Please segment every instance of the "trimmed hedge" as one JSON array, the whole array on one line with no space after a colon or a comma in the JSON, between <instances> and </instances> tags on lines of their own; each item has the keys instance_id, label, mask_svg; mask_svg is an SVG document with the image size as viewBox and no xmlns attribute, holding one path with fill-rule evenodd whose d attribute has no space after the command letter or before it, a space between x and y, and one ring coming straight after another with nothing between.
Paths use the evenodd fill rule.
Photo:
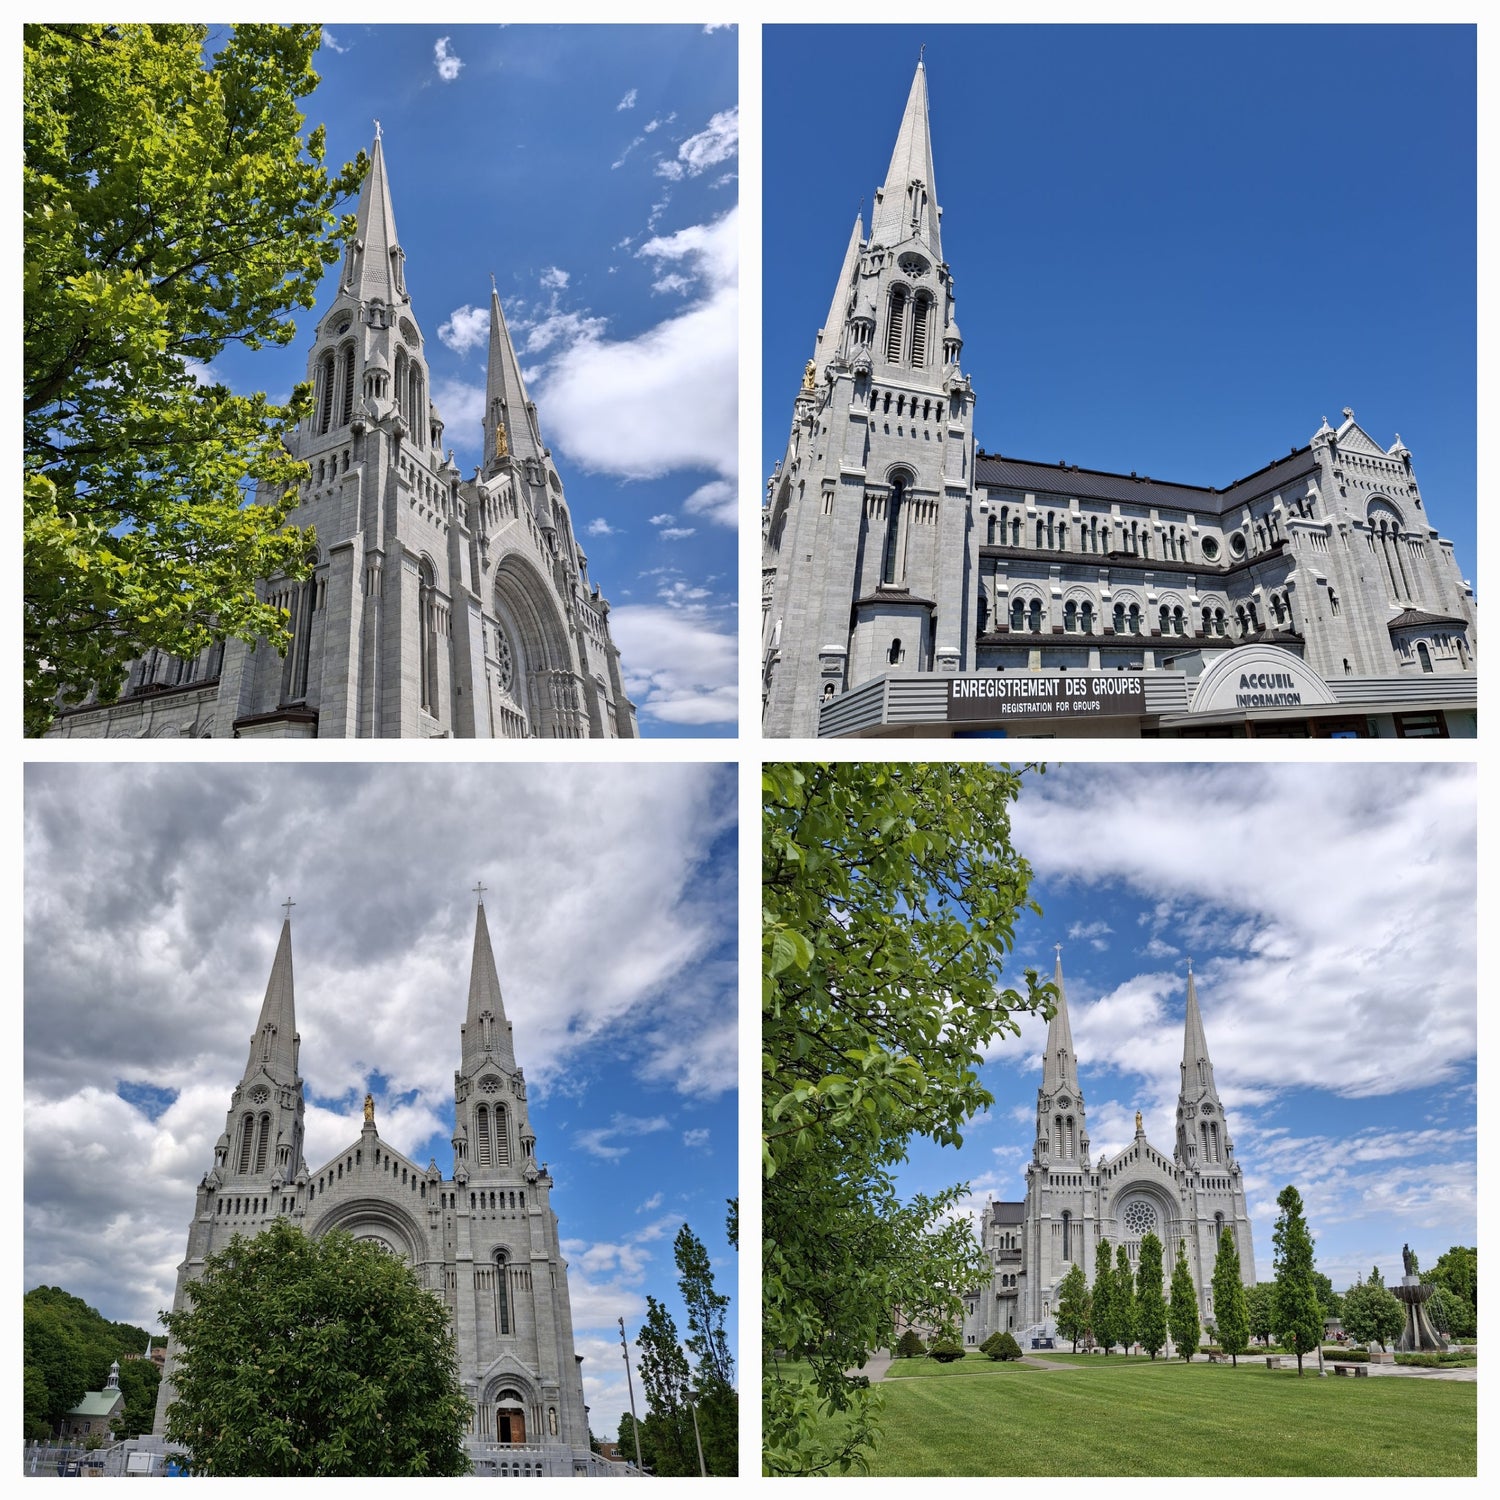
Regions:
<instances>
[{"instance_id":1,"label":"trimmed hedge","mask_svg":"<svg viewBox=\"0 0 1500 1500\"><path fill-rule=\"evenodd\" d=\"M1002 1331L986 1342L988 1346L984 1351L991 1360L1015 1360L1021 1358L1023 1352L1020 1345L1009 1331Z\"/></svg>"},{"instance_id":2,"label":"trimmed hedge","mask_svg":"<svg viewBox=\"0 0 1500 1500\"><path fill-rule=\"evenodd\" d=\"M913 1358L923 1356L926 1352L926 1347L922 1339L914 1330L908 1329L897 1342L894 1352L896 1358Z\"/></svg>"},{"instance_id":3,"label":"trimmed hedge","mask_svg":"<svg viewBox=\"0 0 1500 1500\"><path fill-rule=\"evenodd\" d=\"M953 1339L937 1338L928 1346L927 1356L940 1362L951 1362L965 1357L965 1349Z\"/></svg>"}]
</instances>

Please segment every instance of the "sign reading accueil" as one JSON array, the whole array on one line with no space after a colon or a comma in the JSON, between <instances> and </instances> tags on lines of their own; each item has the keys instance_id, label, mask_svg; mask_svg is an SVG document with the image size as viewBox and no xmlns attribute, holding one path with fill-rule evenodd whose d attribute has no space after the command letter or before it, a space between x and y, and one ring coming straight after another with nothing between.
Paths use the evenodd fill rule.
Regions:
<instances>
[{"instance_id":1,"label":"sign reading accueil","mask_svg":"<svg viewBox=\"0 0 1500 1500\"><path fill-rule=\"evenodd\" d=\"M962 721L1025 718L1063 718L1141 715L1145 710L1143 677L1124 673L1087 674L1071 673L1054 676L1000 673L980 676L954 676L948 682L947 721Z\"/></svg>"}]
</instances>

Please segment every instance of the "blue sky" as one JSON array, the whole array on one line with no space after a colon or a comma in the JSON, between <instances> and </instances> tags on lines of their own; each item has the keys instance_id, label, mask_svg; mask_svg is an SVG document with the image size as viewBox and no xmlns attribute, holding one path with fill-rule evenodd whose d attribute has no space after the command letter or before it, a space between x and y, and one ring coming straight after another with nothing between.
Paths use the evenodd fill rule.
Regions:
<instances>
[{"instance_id":1,"label":"blue sky","mask_svg":"<svg viewBox=\"0 0 1500 1500\"><path fill-rule=\"evenodd\" d=\"M1406 442L1430 513L1471 581L1476 573L1476 72L1474 27L1362 26L917 26L765 27L763 476L784 453L793 398L822 321L861 197L866 233L922 44L926 45L937 188L967 370L977 391L976 437L986 451L1221 487L1308 442L1325 413L1337 426L1343 406L1384 446Z\"/></svg>"},{"instance_id":2,"label":"blue sky","mask_svg":"<svg viewBox=\"0 0 1500 1500\"><path fill-rule=\"evenodd\" d=\"M1473 765L1067 765L1027 776L1013 812L1013 841L1035 869L1032 893L1044 915L1022 917L1004 983L1016 985L1028 965L1050 978L1058 942L1094 1163L1131 1142L1138 1108L1151 1143L1171 1156L1183 1034L1186 964L1192 958L1210 1056L1248 1194L1258 1278L1271 1278L1276 1193L1293 1182L1306 1203L1319 1266L1341 1290L1377 1263L1388 1281L1401 1275L1400 1246L1408 1241L1426 1266L1452 1244L1476 1244L1476 777ZM969 1127L961 1151L917 1141L899 1183L905 1196L968 1180L971 1208L1024 1198L1046 1022L1027 1017L1020 1036L994 1044L982 1076L997 1102Z\"/></svg>"},{"instance_id":3,"label":"blue sky","mask_svg":"<svg viewBox=\"0 0 1500 1500\"><path fill-rule=\"evenodd\" d=\"M432 374L432 392L462 472L470 475L480 458L490 276L494 275L546 440L555 452L589 572L613 606L611 625L644 734L728 736L735 717L738 180L737 31L731 26L404 26L342 24L327 28L315 64L323 82L302 105L309 125L326 125L328 161L335 166L370 148L379 119L408 284ZM213 370L235 389L284 396L306 375L312 328L334 296L328 276L315 311L299 317L297 337L284 350L226 351Z\"/></svg>"},{"instance_id":4,"label":"blue sky","mask_svg":"<svg viewBox=\"0 0 1500 1500\"><path fill-rule=\"evenodd\" d=\"M415 1160L452 1171L452 1087L468 990L476 882L483 881L488 923L538 1149L550 1169L593 1430L611 1436L628 1399L615 1319L623 1316L633 1341L651 1294L668 1305L686 1337L671 1243L685 1221L708 1248L736 1344L739 1258L725 1238L725 1201L737 1193L737 831L735 771L725 765L116 765L32 764L26 776L25 1285L59 1284L112 1317L159 1329L156 1310L170 1305L198 1182L209 1166L266 987L286 897L293 897L293 952L310 1170L358 1138L365 1089L373 1090L381 1137Z\"/></svg>"}]
</instances>

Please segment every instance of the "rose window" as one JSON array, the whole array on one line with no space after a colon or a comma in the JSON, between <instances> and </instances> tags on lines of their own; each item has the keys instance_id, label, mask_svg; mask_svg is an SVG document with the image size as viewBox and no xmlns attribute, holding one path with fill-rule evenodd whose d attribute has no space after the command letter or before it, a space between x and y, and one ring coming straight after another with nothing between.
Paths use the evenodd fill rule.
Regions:
<instances>
[{"instance_id":1,"label":"rose window","mask_svg":"<svg viewBox=\"0 0 1500 1500\"><path fill-rule=\"evenodd\" d=\"M512 653L504 632L497 628L495 648L497 664L496 671L497 682L501 689L507 692L511 692L514 675L514 665Z\"/></svg>"},{"instance_id":2,"label":"rose window","mask_svg":"<svg viewBox=\"0 0 1500 1500\"><path fill-rule=\"evenodd\" d=\"M1137 1199L1129 1203L1124 1211L1123 1222L1125 1229L1135 1237L1140 1237L1156 1228L1157 1216L1154 1208L1147 1200Z\"/></svg>"},{"instance_id":3,"label":"rose window","mask_svg":"<svg viewBox=\"0 0 1500 1500\"><path fill-rule=\"evenodd\" d=\"M253 1103L260 1104L264 1104L269 1098L269 1090L263 1086L258 1086L251 1090L250 1097Z\"/></svg>"},{"instance_id":4,"label":"rose window","mask_svg":"<svg viewBox=\"0 0 1500 1500\"><path fill-rule=\"evenodd\" d=\"M495 1075L487 1075L479 1081L479 1091L487 1095L492 1095L500 1090L500 1081Z\"/></svg>"}]
</instances>

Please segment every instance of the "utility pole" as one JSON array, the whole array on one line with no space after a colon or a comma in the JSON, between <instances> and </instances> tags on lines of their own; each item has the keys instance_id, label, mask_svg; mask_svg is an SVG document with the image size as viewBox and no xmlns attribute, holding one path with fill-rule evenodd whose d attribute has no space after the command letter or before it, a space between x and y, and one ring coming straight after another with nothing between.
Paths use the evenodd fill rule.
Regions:
<instances>
[{"instance_id":1,"label":"utility pole","mask_svg":"<svg viewBox=\"0 0 1500 1500\"><path fill-rule=\"evenodd\" d=\"M632 1420L632 1428L635 1444L637 1469L644 1475L644 1469L641 1454L639 1438L639 1424L634 1405L633 1382L628 1354L628 1348L623 1317L618 1320L621 1335L622 1353L626 1369Z\"/></svg>"}]
</instances>

